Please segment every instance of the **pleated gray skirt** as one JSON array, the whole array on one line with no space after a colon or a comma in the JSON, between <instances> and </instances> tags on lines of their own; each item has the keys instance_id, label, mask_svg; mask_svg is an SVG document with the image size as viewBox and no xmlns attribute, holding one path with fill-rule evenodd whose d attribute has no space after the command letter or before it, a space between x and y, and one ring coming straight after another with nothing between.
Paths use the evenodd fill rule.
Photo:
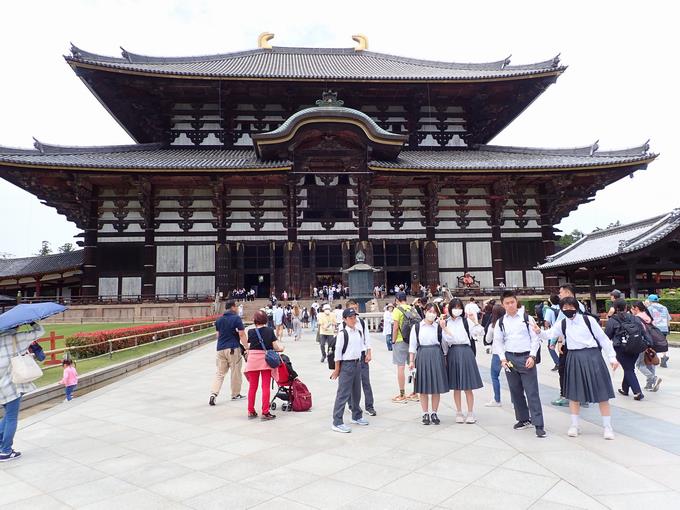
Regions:
<instances>
[{"instance_id":1,"label":"pleated gray skirt","mask_svg":"<svg viewBox=\"0 0 680 510\"><path fill-rule=\"evenodd\" d=\"M454 345L449 347L447 358L447 373L449 384L449 388L455 390L472 390L482 388L483 384L474 353L469 345Z\"/></svg>"},{"instance_id":2,"label":"pleated gray skirt","mask_svg":"<svg viewBox=\"0 0 680 510\"><path fill-rule=\"evenodd\" d=\"M587 349L569 350L566 358L565 371L565 398L582 403L598 403L614 398L614 391L609 371L600 351L597 347Z\"/></svg>"},{"instance_id":3,"label":"pleated gray skirt","mask_svg":"<svg viewBox=\"0 0 680 510\"><path fill-rule=\"evenodd\" d=\"M432 345L422 346L418 349L415 360L416 370L416 376L414 386L414 392L431 395L448 393L449 388L443 352L441 346L437 345Z\"/></svg>"}]
</instances>

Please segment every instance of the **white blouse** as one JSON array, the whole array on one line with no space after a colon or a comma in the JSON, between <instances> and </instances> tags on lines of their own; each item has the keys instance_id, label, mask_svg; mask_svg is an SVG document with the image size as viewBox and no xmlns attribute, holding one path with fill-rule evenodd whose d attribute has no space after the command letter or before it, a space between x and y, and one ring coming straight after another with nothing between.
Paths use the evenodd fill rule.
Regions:
<instances>
[{"instance_id":1,"label":"white blouse","mask_svg":"<svg viewBox=\"0 0 680 510\"><path fill-rule=\"evenodd\" d=\"M383 335L387 336L392 334L393 326L393 324L392 313L387 310L384 312L383 319Z\"/></svg>"},{"instance_id":2,"label":"white blouse","mask_svg":"<svg viewBox=\"0 0 680 510\"><path fill-rule=\"evenodd\" d=\"M418 339L416 336L416 328L412 327L409 339L409 353L417 353L418 341L421 346L435 345L439 344L437 332L438 327L438 323L429 324L423 320L420 324Z\"/></svg>"},{"instance_id":3,"label":"white blouse","mask_svg":"<svg viewBox=\"0 0 680 510\"><path fill-rule=\"evenodd\" d=\"M484 336L484 328L480 325L472 322L466 318L459 317L454 320L453 318L449 317L446 322L446 328L443 332L443 340L448 346L457 345L470 345L470 340L464 327L463 320L467 320L470 334L473 338L479 338ZM447 334L447 330L453 334L451 335Z\"/></svg>"}]
</instances>

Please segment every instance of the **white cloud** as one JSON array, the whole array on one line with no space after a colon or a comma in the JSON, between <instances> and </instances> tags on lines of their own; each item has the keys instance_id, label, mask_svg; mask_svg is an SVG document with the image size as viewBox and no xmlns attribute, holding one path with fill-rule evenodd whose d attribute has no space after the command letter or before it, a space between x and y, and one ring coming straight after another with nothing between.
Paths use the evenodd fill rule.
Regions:
<instances>
[{"instance_id":1,"label":"white cloud","mask_svg":"<svg viewBox=\"0 0 680 510\"><path fill-rule=\"evenodd\" d=\"M62 59L70 40L85 50L114 55L120 46L136 53L159 55L184 55L218 53L253 48L260 31L275 32L275 46L352 46L351 34L367 34L371 50L422 58L463 61L491 61L513 54L513 63L526 63L550 58L559 52L570 67L558 81L493 142L499 144L556 147L586 145L599 138L602 149L635 146L651 137L653 150L663 155L644 172L638 172L633 180L624 179L598 193L594 202L580 207L561 223L561 228L589 230L616 220L626 222L662 213L680 205L675 167L679 166L674 120L679 118L679 104L675 94L678 75L676 27L673 2L640 4L636 1L562 2L563 10L553 2L404 2L366 1L324 2L101 1L13 2L4 4L0 46L3 50L3 75L0 81L0 145L30 146L32 135L45 142L70 145L130 143L129 138L89 92ZM0 251L22 256L36 252L43 238L55 246L71 240L77 229L29 194L0 179Z\"/></svg>"}]
</instances>

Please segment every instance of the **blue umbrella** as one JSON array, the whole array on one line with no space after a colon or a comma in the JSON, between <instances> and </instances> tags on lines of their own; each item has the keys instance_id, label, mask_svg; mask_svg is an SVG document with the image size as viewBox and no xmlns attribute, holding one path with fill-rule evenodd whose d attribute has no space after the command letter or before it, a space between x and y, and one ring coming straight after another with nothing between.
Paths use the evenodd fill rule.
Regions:
<instances>
[{"instance_id":1,"label":"blue umbrella","mask_svg":"<svg viewBox=\"0 0 680 510\"><path fill-rule=\"evenodd\" d=\"M36 322L56 314L64 312L67 308L56 303L48 302L43 303L31 304L19 304L7 312L0 315L0 332L2 332L19 326Z\"/></svg>"}]
</instances>

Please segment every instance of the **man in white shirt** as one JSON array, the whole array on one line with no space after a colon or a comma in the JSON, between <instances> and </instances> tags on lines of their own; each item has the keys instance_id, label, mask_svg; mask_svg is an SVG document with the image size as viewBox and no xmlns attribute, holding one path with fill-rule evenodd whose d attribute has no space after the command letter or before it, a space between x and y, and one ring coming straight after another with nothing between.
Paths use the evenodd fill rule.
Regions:
<instances>
[{"instance_id":1,"label":"man in white shirt","mask_svg":"<svg viewBox=\"0 0 680 510\"><path fill-rule=\"evenodd\" d=\"M273 310L273 320L277 338L281 338L283 331L283 321L284 311L280 304L277 303Z\"/></svg>"},{"instance_id":2,"label":"man in white shirt","mask_svg":"<svg viewBox=\"0 0 680 510\"><path fill-rule=\"evenodd\" d=\"M346 309L353 309L357 314L357 327L362 330L364 342L364 348L362 353L361 370L361 381L364 397L365 408L367 413L371 416L376 416L376 412L374 408L374 399L370 379L370 368L369 364L372 358L371 350L370 335L367 324L359 315L359 305L355 300L351 299L346 302ZM350 410L353 403L350 401Z\"/></svg>"},{"instance_id":3,"label":"man in white shirt","mask_svg":"<svg viewBox=\"0 0 680 510\"><path fill-rule=\"evenodd\" d=\"M537 437L542 438L546 436L538 385L536 365L536 356L540 346L540 340L533 329L535 322L528 314L518 311L518 299L512 290L505 290L501 296L501 301L506 313L502 318L497 321L494 332L493 352L499 356L502 365L505 370L517 421L513 428L517 430L535 427Z\"/></svg>"},{"instance_id":4,"label":"man in white shirt","mask_svg":"<svg viewBox=\"0 0 680 510\"><path fill-rule=\"evenodd\" d=\"M465 305L465 314L468 318L471 314L472 315L478 320L479 320L479 315L481 311L481 310L477 304L475 298L471 297L469 303Z\"/></svg>"},{"instance_id":5,"label":"man in white shirt","mask_svg":"<svg viewBox=\"0 0 680 510\"><path fill-rule=\"evenodd\" d=\"M338 380L338 387L334 406L332 430L337 432L348 433L353 430L342 422L345 406L352 401L352 424L363 426L370 424L364 419L360 405L361 393L361 363L362 353L365 349L365 341L362 329L355 310L351 308L346 308L343 313L343 318L345 322L345 327L341 329L336 339L335 358L335 368L330 377L333 380Z\"/></svg>"}]
</instances>

